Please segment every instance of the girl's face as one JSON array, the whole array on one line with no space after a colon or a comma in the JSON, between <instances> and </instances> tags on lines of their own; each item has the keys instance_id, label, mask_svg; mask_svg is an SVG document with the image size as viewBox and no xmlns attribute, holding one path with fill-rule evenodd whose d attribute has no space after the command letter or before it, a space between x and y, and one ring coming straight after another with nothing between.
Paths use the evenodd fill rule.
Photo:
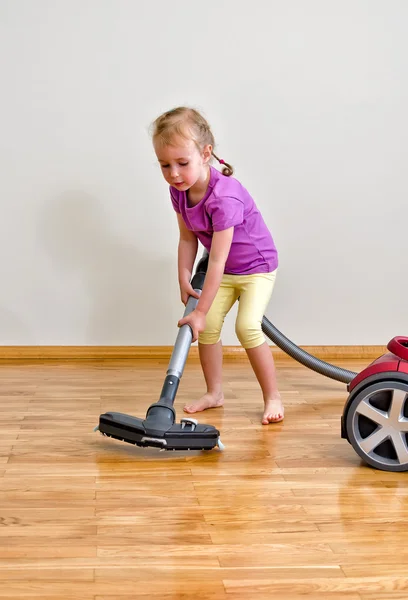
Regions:
<instances>
[{"instance_id":1,"label":"girl's face","mask_svg":"<svg viewBox=\"0 0 408 600\"><path fill-rule=\"evenodd\" d=\"M164 146L154 143L155 152L159 161L164 178L170 185L181 191L185 191L191 188L196 184L200 185L206 180L208 172L208 163L211 157L211 146L206 146L202 152L200 152L193 140L189 140L179 137L175 137L171 145Z\"/></svg>"}]
</instances>

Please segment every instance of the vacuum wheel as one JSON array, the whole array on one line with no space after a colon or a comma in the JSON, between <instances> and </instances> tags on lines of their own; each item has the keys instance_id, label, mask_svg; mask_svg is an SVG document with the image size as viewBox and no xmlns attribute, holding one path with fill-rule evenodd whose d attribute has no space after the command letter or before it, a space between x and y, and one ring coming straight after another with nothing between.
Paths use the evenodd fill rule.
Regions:
<instances>
[{"instance_id":1,"label":"vacuum wheel","mask_svg":"<svg viewBox=\"0 0 408 600\"><path fill-rule=\"evenodd\" d=\"M388 471L408 471L408 383L390 380L372 384L361 390L352 401L347 414L346 427L349 440L355 450L366 463L378 469Z\"/></svg>"}]
</instances>

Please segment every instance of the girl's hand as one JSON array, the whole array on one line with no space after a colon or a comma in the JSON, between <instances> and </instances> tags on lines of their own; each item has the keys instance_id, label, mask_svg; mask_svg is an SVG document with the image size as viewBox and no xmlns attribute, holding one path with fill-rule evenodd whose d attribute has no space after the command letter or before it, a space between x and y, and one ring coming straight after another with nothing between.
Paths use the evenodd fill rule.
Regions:
<instances>
[{"instance_id":1,"label":"girl's hand","mask_svg":"<svg viewBox=\"0 0 408 600\"><path fill-rule=\"evenodd\" d=\"M205 330L206 322L206 315L202 312L196 309L190 313L190 314L183 318L178 322L178 326L180 327L186 324L190 326L193 332L193 336L192 343L198 339L198 334Z\"/></svg>"},{"instance_id":2,"label":"girl's hand","mask_svg":"<svg viewBox=\"0 0 408 600\"><path fill-rule=\"evenodd\" d=\"M180 283L180 291L181 299L183 304L186 305L189 298L191 296L198 299L200 296L192 287L189 281L184 282Z\"/></svg>"}]
</instances>

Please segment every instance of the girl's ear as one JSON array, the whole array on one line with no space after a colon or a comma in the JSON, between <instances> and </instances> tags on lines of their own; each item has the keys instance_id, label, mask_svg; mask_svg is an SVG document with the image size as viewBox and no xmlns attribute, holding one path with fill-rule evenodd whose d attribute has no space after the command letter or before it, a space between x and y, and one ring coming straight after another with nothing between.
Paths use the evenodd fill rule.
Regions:
<instances>
[{"instance_id":1,"label":"girl's ear","mask_svg":"<svg viewBox=\"0 0 408 600\"><path fill-rule=\"evenodd\" d=\"M203 150L202 154L203 160L204 163L208 163L211 158L212 154L212 145L206 145Z\"/></svg>"}]
</instances>

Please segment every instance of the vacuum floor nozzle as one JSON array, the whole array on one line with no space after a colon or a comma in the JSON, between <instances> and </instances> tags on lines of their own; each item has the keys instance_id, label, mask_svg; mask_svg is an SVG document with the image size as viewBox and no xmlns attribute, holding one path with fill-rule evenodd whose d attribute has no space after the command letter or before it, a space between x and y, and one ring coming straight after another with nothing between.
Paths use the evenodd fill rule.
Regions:
<instances>
[{"instance_id":1,"label":"vacuum floor nozzle","mask_svg":"<svg viewBox=\"0 0 408 600\"><path fill-rule=\"evenodd\" d=\"M147 425L145 420L125 414L116 412L110 412L100 415L98 430L104 435L122 441L142 447L153 447L168 451L206 450L210 450L219 445L222 450L222 445L219 439L220 433L213 425L199 424L195 419L187 418L182 419L180 424L172 424L166 429L153 429Z\"/></svg>"}]
</instances>

